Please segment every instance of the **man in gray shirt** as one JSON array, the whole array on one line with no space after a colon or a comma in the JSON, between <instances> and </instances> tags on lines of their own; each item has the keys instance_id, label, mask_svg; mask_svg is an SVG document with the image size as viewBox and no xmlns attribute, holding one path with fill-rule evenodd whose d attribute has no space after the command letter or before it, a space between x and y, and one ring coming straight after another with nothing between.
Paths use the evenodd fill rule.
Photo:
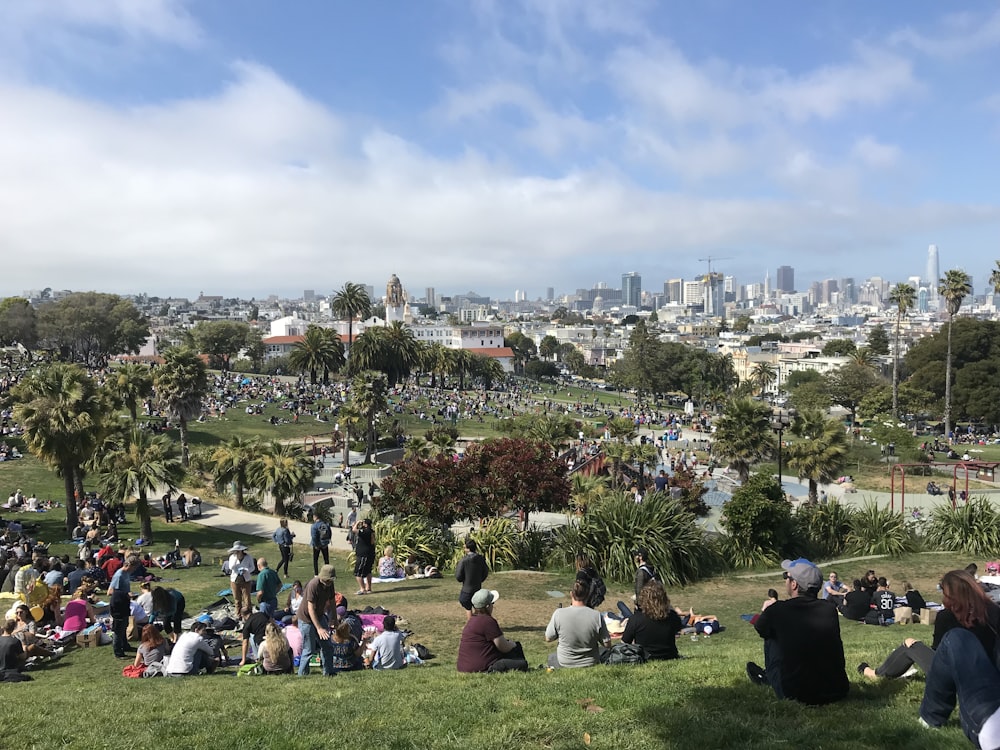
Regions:
<instances>
[{"instance_id":1,"label":"man in gray shirt","mask_svg":"<svg viewBox=\"0 0 1000 750\"><path fill-rule=\"evenodd\" d=\"M600 647L610 647L610 636L602 615L586 606L588 588L584 582L576 580L571 593L571 607L557 609L553 614L546 629L545 637L547 642L558 641L557 651L549 656L547 664L551 667L588 667L600 663Z\"/></svg>"}]
</instances>

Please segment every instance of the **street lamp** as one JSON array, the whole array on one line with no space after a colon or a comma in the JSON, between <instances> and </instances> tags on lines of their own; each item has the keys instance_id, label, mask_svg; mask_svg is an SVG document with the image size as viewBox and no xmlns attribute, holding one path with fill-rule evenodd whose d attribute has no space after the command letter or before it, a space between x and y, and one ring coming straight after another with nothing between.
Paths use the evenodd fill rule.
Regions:
<instances>
[{"instance_id":1,"label":"street lamp","mask_svg":"<svg viewBox=\"0 0 1000 750\"><path fill-rule=\"evenodd\" d=\"M795 419L796 413L795 409L789 409L779 408L772 411L771 424L772 429L777 433L778 437L777 468L779 486L782 485L782 440L784 430L789 428Z\"/></svg>"}]
</instances>

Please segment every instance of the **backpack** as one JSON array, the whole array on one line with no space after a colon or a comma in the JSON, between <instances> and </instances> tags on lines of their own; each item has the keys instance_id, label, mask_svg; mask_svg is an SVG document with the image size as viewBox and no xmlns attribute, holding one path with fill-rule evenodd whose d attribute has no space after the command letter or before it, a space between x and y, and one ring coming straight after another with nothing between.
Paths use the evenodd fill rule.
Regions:
<instances>
[{"instance_id":1,"label":"backpack","mask_svg":"<svg viewBox=\"0 0 1000 750\"><path fill-rule=\"evenodd\" d=\"M601 658L601 662L609 666L627 664L631 665L644 664L647 660L647 656L645 650L641 645L635 644L618 643L603 653Z\"/></svg>"},{"instance_id":2,"label":"backpack","mask_svg":"<svg viewBox=\"0 0 1000 750\"><path fill-rule=\"evenodd\" d=\"M326 522L321 522L318 528L318 538L321 545L326 546L331 541L332 535L330 526Z\"/></svg>"}]
</instances>

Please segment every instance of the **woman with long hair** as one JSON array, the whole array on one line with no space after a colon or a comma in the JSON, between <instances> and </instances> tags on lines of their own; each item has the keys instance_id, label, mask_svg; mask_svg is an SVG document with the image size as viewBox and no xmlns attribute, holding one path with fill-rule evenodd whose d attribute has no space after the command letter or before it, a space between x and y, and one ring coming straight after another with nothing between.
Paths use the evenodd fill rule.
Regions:
<instances>
[{"instance_id":1,"label":"woman with long hair","mask_svg":"<svg viewBox=\"0 0 1000 750\"><path fill-rule=\"evenodd\" d=\"M596 609L603 603L606 593L606 586L587 554L583 552L578 552L575 557L576 579L581 581L589 588L585 604L592 609Z\"/></svg>"},{"instance_id":2,"label":"woman with long hair","mask_svg":"<svg viewBox=\"0 0 1000 750\"><path fill-rule=\"evenodd\" d=\"M286 638L281 630L271 621L266 627L264 641L261 651L263 668L266 673L277 674L291 674L293 661L292 651Z\"/></svg>"},{"instance_id":3,"label":"woman with long hair","mask_svg":"<svg viewBox=\"0 0 1000 750\"><path fill-rule=\"evenodd\" d=\"M650 581L641 589L638 603L640 608L629 619L622 637L622 643L641 645L645 649L648 659L653 660L675 659L679 657L676 642L676 636L683 627L680 617L672 606L664 588L658 581Z\"/></svg>"},{"instance_id":4,"label":"woman with long hair","mask_svg":"<svg viewBox=\"0 0 1000 750\"><path fill-rule=\"evenodd\" d=\"M62 628L63 632L78 632L95 623L96 619L93 607L89 600L90 590L82 586L73 593L70 601L66 604L63 614L63 623Z\"/></svg>"},{"instance_id":5,"label":"woman with long hair","mask_svg":"<svg viewBox=\"0 0 1000 750\"><path fill-rule=\"evenodd\" d=\"M166 634L171 637L171 641L175 643L182 632L182 623L186 602L182 593L175 589L158 586L152 590L152 598L153 612L150 619L161 619L163 623L163 629Z\"/></svg>"},{"instance_id":6,"label":"woman with long hair","mask_svg":"<svg viewBox=\"0 0 1000 750\"><path fill-rule=\"evenodd\" d=\"M167 652L166 642L156 625L146 624L141 631L141 638L133 665L137 666L148 666L163 662Z\"/></svg>"}]
</instances>

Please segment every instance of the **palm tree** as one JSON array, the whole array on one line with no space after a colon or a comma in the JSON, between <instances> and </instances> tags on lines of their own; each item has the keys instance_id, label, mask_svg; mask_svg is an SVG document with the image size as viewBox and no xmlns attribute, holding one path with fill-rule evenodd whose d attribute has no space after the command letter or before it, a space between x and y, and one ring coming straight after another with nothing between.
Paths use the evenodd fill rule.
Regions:
<instances>
[{"instance_id":1,"label":"palm tree","mask_svg":"<svg viewBox=\"0 0 1000 750\"><path fill-rule=\"evenodd\" d=\"M377 419L379 415L384 413L388 405L387 395L388 389L388 380L382 373L369 371L360 374L353 380L351 392L351 403L361 416L365 427L365 438L366 451L363 463L370 463L374 454L377 434Z\"/></svg>"},{"instance_id":2,"label":"palm tree","mask_svg":"<svg viewBox=\"0 0 1000 750\"><path fill-rule=\"evenodd\" d=\"M286 516L285 500L298 498L312 487L316 471L315 463L312 457L296 446L272 442L261 446L260 451L248 467L247 474L250 485L257 489L270 493L274 500L274 516Z\"/></svg>"},{"instance_id":3,"label":"palm tree","mask_svg":"<svg viewBox=\"0 0 1000 750\"><path fill-rule=\"evenodd\" d=\"M581 473L577 473L572 476L571 483L571 501L573 506L578 512L583 513L591 506L605 497L609 493L610 489L607 478L599 475L588 476Z\"/></svg>"},{"instance_id":4,"label":"palm tree","mask_svg":"<svg viewBox=\"0 0 1000 750\"><path fill-rule=\"evenodd\" d=\"M876 357L869 347L863 346L855 349L848 357L851 363L871 368L874 368L876 364Z\"/></svg>"},{"instance_id":5,"label":"palm tree","mask_svg":"<svg viewBox=\"0 0 1000 750\"><path fill-rule=\"evenodd\" d=\"M971 294L971 280L967 273L959 269L947 270L944 277L940 280L939 293L946 303L948 315L947 350L946 367L945 402L944 420L945 424L945 437L950 443L951 437L951 383L952 361L952 325L954 316L958 313L965 297Z\"/></svg>"},{"instance_id":6,"label":"palm tree","mask_svg":"<svg viewBox=\"0 0 1000 750\"><path fill-rule=\"evenodd\" d=\"M994 294L1000 294L1000 261L996 261L996 267L991 270L989 281L990 286L994 289Z\"/></svg>"},{"instance_id":7,"label":"palm tree","mask_svg":"<svg viewBox=\"0 0 1000 750\"><path fill-rule=\"evenodd\" d=\"M485 355L473 355L471 360L470 375L473 380L478 381L485 390L491 390L496 382L502 380L504 376L503 366L497 360Z\"/></svg>"},{"instance_id":8,"label":"palm tree","mask_svg":"<svg viewBox=\"0 0 1000 750\"><path fill-rule=\"evenodd\" d=\"M133 423L137 422L137 409L141 400L151 395L153 388L152 376L148 366L135 363L126 363L113 369L105 382L105 386L118 404L127 408Z\"/></svg>"},{"instance_id":9,"label":"palm tree","mask_svg":"<svg viewBox=\"0 0 1000 750\"><path fill-rule=\"evenodd\" d=\"M93 379L80 366L58 363L44 366L30 373L11 390L15 419L23 429L26 448L33 455L53 468L64 479L67 534L71 534L78 522L77 493L82 497L82 479L81 466L92 457L103 435L105 416L108 410L107 400Z\"/></svg>"},{"instance_id":10,"label":"palm tree","mask_svg":"<svg viewBox=\"0 0 1000 750\"><path fill-rule=\"evenodd\" d=\"M408 439L405 444L404 459L409 460L426 460L431 458L434 454L434 447L432 443L423 437L415 436Z\"/></svg>"},{"instance_id":11,"label":"palm tree","mask_svg":"<svg viewBox=\"0 0 1000 750\"><path fill-rule=\"evenodd\" d=\"M767 389L777 378L777 371L774 365L768 362L758 362L754 367L750 376L750 381L755 392L759 395L763 395Z\"/></svg>"},{"instance_id":12,"label":"palm tree","mask_svg":"<svg viewBox=\"0 0 1000 750\"><path fill-rule=\"evenodd\" d=\"M311 384L315 385L318 380L318 372L323 371L323 382L328 384L330 371L338 371L345 361L343 345L338 334L330 329L325 329L315 325L309 325L302 341L295 343L289 355L289 364L295 370L309 373Z\"/></svg>"},{"instance_id":13,"label":"palm tree","mask_svg":"<svg viewBox=\"0 0 1000 750\"><path fill-rule=\"evenodd\" d=\"M788 467L795 471L800 479L808 479L810 503L818 500L818 483L830 483L840 476L845 465L848 451L848 442L846 434L841 424L834 420L829 420L818 410L813 409L799 413L792 424L791 432L800 439L788 448Z\"/></svg>"},{"instance_id":14,"label":"palm tree","mask_svg":"<svg viewBox=\"0 0 1000 750\"><path fill-rule=\"evenodd\" d=\"M188 420L200 413L203 400L208 391L207 370L205 364L197 352L189 348L178 348L168 351L164 356L165 362L154 375L154 384L156 395L163 407L178 423L182 466L186 469L189 463Z\"/></svg>"},{"instance_id":15,"label":"palm tree","mask_svg":"<svg viewBox=\"0 0 1000 750\"><path fill-rule=\"evenodd\" d=\"M395 321L385 329L389 358L389 366L385 371L388 378L390 388L409 377L413 370L419 366L420 358L420 344L415 338L412 330L399 321Z\"/></svg>"},{"instance_id":16,"label":"palm tree","mask_svg":"<svg viewBox=\"0 0 1000 750\"><path fill-rule=\"evenodd\" d=\"M898 419L899 357L901 320L914 306L916 298L916 291L913 286L905 283L898 283L890 292L889 301L896 306L896 320L893 359L892 394L892 414L894 422ZM998 270L998 283L1000 283L1000 270Z\"/></svg>"},{"instance_id":17,"label":"palm tree","mask_svg":"<svg viewBox=\"0 0 1000 750\"><path fill-rule=\"evenodd\" d=\"M657 462L659 458L659 451L653 443L648 442L633 447L632 455L632 459L638 466L640 491L645 490L645 468L648 466L655 468Z\"/></svg>"},{"instance_id":18,"label":"palm tree","mask_svg":"<svg viewBox=\"0 0 1000 750\"><path fill-rule=\"evenodd\" d=\"M436 430L433 434L430 440L431 452L431 457L446 454L452 457L455 453L456 440L450 433L445 430Z\"/></svg>"},{"instance_id":19,"label":"palm tree","mask_svg":"<svg viewBox=\"0 0 1000 750\"><path fill-rule=\"evenodd\" d=\"M612 485L617 488L621 482L621 465L631 462L633 445L626 442L616 442L610 441L604 443L603 448L605 455L612 460Z\"/></svg>"},{"instance_id":20,"label":"palm tree","mask_svg":"<svg viewBox=\"0 0 1000 750\"><path fill-rule=\"evenodd\" d=\"M362 285L347 281L342 288L335 295L332 301L332 307L335 313L348 321L348 336L346 344L349 351L353 351L353 321L355 317L366 318L371 312L371 301L366 291Z\"/></svg>"},{"instance_id":21,"label":"palm tree","mask_svg":"<svg viewBox=\"0 0 1000 750\"><path fill-rule=\"evenodd\" d=\"M362 433L362 428L365 423L364 417L352 402L349 402L340 408L337 414L343 436L343 463L345 467L350 464L350 443L353 438L358 438Z\"/></svg>"},{"instance_id":22,"label":"palm tree","mask_svg":"<svg viewBox=\"0 0 1000 750\"><path fill-rule=\"evenodd\" d=\"M106 440L98 464L102 490L108 497L125 502L132 496L136 496L136 514L140 524L140 533L143 539L151 542L153 534L148 498L150 493L158 492L164 489L174 490L184 474L172 440L163 435L155 435L134 425Z\"/></svg>"},{"instance_id":23,"label":"palm tree","mask_svg":"<svg viewBox=\"0 0 1000 750\"><path fill-rule=\"evenodd\" d=\"M766 404L748 399L734 399L729 402L717 423L712 452L729 461L729 466L738 473L740 479L743 483L749 478L750 468L755 464L770 456L774 447L771 437L771 410Z\"/></svg>"},{"instance_id":24,"label":"palm tree","mask_svg":"<svg viewBox=\"0 0 1000 750\"><path fill-rule=\"evenodd\" d=\"M234 485L236 508L242 508L244 504L244 489L249 486L248 479L248 472L250 466L260 453L261 445L257 438L248 439L237 436L233 436L229 441L218 446L213 450L210 456L210 462L216 486L220 488L230 483Z\"/></svg>"},{"instance_id":25,"label":"palm tree","mask_svg":"<svg viewBox=\"0 0 1000 750\"><path fill-rule=\"evenodd\" d=\"M568 417L561 415L537 415L531 419L527 426L525 437L534 441L543 443L552 451L553 455L558 455L559 448L575 436L576 432L574 422Z\"/></svg>"}]
</instances>

